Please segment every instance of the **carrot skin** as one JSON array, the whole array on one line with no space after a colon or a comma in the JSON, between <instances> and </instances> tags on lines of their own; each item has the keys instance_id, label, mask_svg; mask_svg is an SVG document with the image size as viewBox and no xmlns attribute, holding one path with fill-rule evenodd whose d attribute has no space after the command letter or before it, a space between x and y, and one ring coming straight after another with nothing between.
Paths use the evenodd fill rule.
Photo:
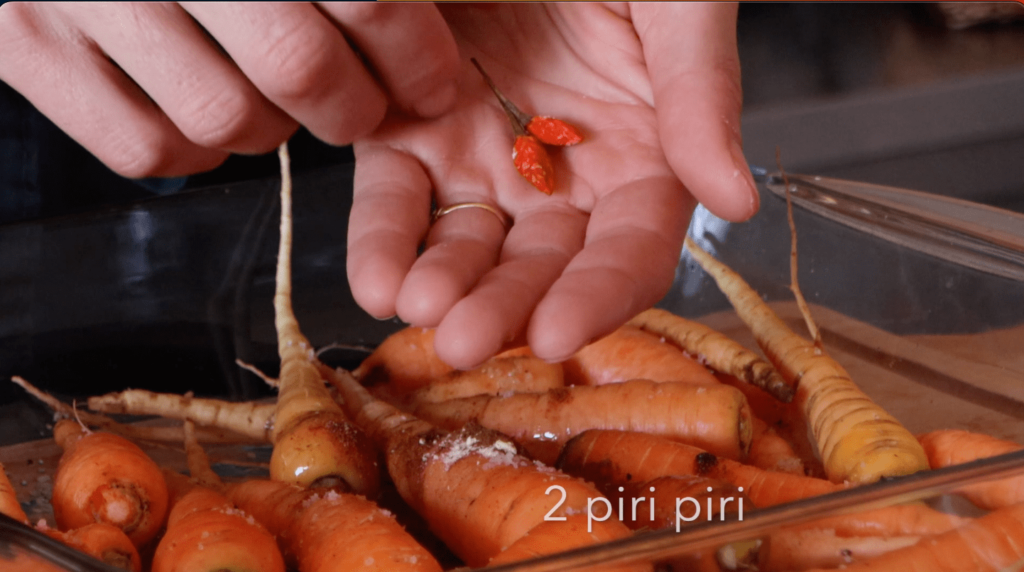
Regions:
<instances>
[{"instance_id":1,"label":"carrot skin","mask_svg":"<svg viewBox=\"0 0 1024 572\"><path fill-rule=\"evenodd\" d=\"M882 478L911 474L928 468L927 458L920 444L896 419L870 400L854 383L844 368L810 342L791 331L740 276L712 257L687 237L685 244L699 264L711 275L750 329L762 350L786 380L798 387L795 400L808 421L827 475L834 482L870 483Z\"/></svg>"},{"instance_id":2,"label":"carrot skin","mask_svg":"<svg viewBox=\"0 0 1024 572\"><path fill-rule=\"evenodd\" d=\"M542 393L525 393L496 396L479 396L438 403L419 404L412 410L415 415L446 429L455 429L471 421L507 434L538 460L550 464L556 460L562 445L572 436L589 429L607 429L628 430L658 434L695 445L731 459L743 459L748 452L752 429L749 409L742 394L735 389L719 384L705 386L687 383L632 380L601 386L575 386L555 389Z\"/></svg>"},{"instance_id":3,"label":"carrot skin","mask_svg":"<svg viewBox=\"0 0 1024 572\"><path fill-rule=\"evenodd\" d=\"M721 480L741 488L756 507L761 508L841 490L843 486L819 479L790 474L767 471L726 459L720 459L709 453L688 445L656 436L633 432L593 430L584 432L568 442L564 448L556 466L569 473L591 481L601 480L616 481L636 480L645 481L669 475L697 475Z\"/></svg>"},{"instance_id":4,"label":"carrot skin","mask_svg":"<svg viewBox=\"0 0 1024 572\"><path fill-rule=\"evenodd\" d=\"M378 386L382 389L387 388L381 399L394 399L407 403L437 402L479 395L496 395L511 392L539 392L565 386L562 365L549 363L529 355L494 357L476 369L468 371L452 371L434 380L428 385L406 395L397 394L390 386Z\"/></svg>"},{"instance_id":5,"label":"carrot skin","mask_svg":"<svg viewBox=\"0 0 1024 572\"><path fill-rule=\"evenodd\" d=\"M324 377L338 389L350 414L385 454L389 473L403 499L427 521L434 532L469 566L482 566L550 516L558 517L576 512L586 514L590 500L602 496L593 486L519 455L516 446L507 437L473 423L456 432L448 433L374 398L344 371L321 367ZM622 523L612 523L624 530Z\"/></svg>"},{"instance_id":6,"label":"carrot skin","mask_svg":"<svg viewBox=\"0 0 1024 572\"><path fill-rule=\"evenodd\" d=\"M918 437L924 448L932 468L937 469L1022 450L1021 445L986 435L959 430L938 430ZM1001 508L1024 502L1024 477L1012 477L992 482L981 483L965 487L958 492L979 507L990 510Z\"/></svg>"},{"instance_id":7,"label":"carrot skin","mask_svg":"<svg viewBox=\"0 0 1024 572\"><path fill-rule=\"evenodd\" d=\"M846 566L852 563L872 558L902 548L916 544L921 538L914 536L878 537L845 537L837 536L835 531L826 529L806 529L793 532L774 533L759 549L758 569L764 572L780 572L787 571L796 572L818 567L831 568Z\"/></svg>"},{"instance_id":8,"label":"carrot skin","mask_svg":"<svg viewBox=\"0 0 1024 572\"><path fill-rule=\"evenodd\" d=\"M753 417L753 431L749 455L747 460L748 464L765 470L803 475L805 474L803 463L791 445L772 428L756 417Z\"/></svg>"},{"instance_id":9,"label":"carrot skin","mask_svg":"<svg viewBox=\"0 0 1024 572\"><path fill-rule=\"evenodd\" d=\"M328 490L315 491L273 481L252 480L229 486L228 495L231 500L251 514L278 538L284 554L304 572L339 572L352 570L392 572L440 572L440 566L429 552L415 541L394 519L392 515L364 497Z\"/></svg>"},{"instance_id":10,"label":"carrot skin","mask_svg":"<svg viewBox=\"0 0 1024 572\"><path fill-rule=\"evenodd\" d=\"M452 367L446 364L438 358L434 350L435 329L408 327L393 334L387 338L352 372L352 376L368 387L386 383L393 387L398 394L405 394L426 386L433 380L454 371Z\"/></svg>"},{"instance_id":11,"label":"carrot skin","mask_svg":"<svg viewBox=\"0 0 1024 572\"><path fill-rule=\"evenodd\" d=\"M636 379L646 379L659 382L666 381L714 384L718 381L704 366L685 354L676 346L655 335L634 326L627 325L584 347L562 364L565 369L567 383L571 385L600 385Z\"/></svg>"},{"instance_id":12,"label":"carrot skin","mask_svg":"<svg viewBox=\"0 0 1024 572\"><path fill-rule=\"evenodd\" d=\"M612 521L596 521L588 523L587 515L567 515L564 521L546 521L539 524L514 543L490 560L489 566L511 563L627 537L628 533L620 526L615 526ZM637 563L590 567L591 572L637 572L650 571L653 567L648 563Z\"/></svg>"},{"instance_id":13,"label":"carrot skin","mask_svg":"<svg viewBox=\"0 0 1024 572\"><path fill-rule=\"evenodd\" d=\"M28 518L17 498L16 493L6 473L2 463L0 463L0 513L4 514L21 522L28 523Z\"/></svg>"},{"instance_id":14,"label":"carrot skin","mask_svg":"<svg viewBox=\"0 0 1024 572\"><path fill-rule=\"evenodd\" d=\"M142 546L154 538L164 523L168 508L168 492L159 467L136 445L119 436L100 432L83 435L74 421L63 420L54 427L55 437L65 450L54 477L52 500L55 519L61 529L73 529L95 522L106 522L122 528L136 546Z\"/></svg>"},{"instance_id":15,"label":"carrot skin","mask_svg":"<svg viewBox=\"0 0 1024 572\"><path fill-rule=\"evenodd\" d=\"M759 356L723 334L701 323L691 321L661 309L651 308L638 315L627 324L672 341L688 354L696 357L702 363L719 373L733 376L744 383L764 390L776 400L787 403L792 402L794 391L772 365Z\"/></svg>"},{"instance_id":16,"label":"carrot skin","mask_svg":"<svg viewBox=\"0 0 1024 572\"><path fill-rule=\"evenodd\" d=\"M119 528L110 524L97 522L64 532L56 529L49 528L41 521L35 528L40 531L70 547L112 566L132 572L140 572L142 568L141 559L137 549L128 536Z\"/></svg>"},{"instance_id":17,"label":"carrot skin","mask_svg":"<svg viewBox=\"0 0 1024 572\"><path fill-rule=\"evenodd\" d=\"M171 493L172 507L168 516L166 530L154 553L151 572L217 572L224 570L239 572L284 572L285 564L274 538L266 529L242 511L238 509L221 493L206 486L197 485L193 480L165 469L164 475Z\"/></svg>"},{"instance_id":18,"label":"carrot skin","mask_svg":"<svg viewBox=\"0 0 1024 572\"><path fill-rule=\"evenodd\" d=\"M876 572L993 572L1014 569L1024 558L1024 543L1020 542L1024 535L1024 503L995 511L951 531L922 540L915 545L900 549L875 558L851 564L844 569L849 572L865 571Z\"/></svg>"}]
</instances>

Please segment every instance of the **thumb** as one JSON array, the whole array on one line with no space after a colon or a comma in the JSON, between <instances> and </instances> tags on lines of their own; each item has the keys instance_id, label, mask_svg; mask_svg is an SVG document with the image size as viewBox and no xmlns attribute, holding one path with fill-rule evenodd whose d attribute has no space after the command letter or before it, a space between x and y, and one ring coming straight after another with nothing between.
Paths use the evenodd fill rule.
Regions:
<instances>
[{"instance_id":1,"label":"thumb","mask_svg":"<svg viewBox=\"0 0 1024 572\"><path fill-rule=\"evenodd\" d=\"M758 210L759 200L750 171L743 154L740 127L742 96L739 59L736 42L737 5L729 3L641 3L630 4L633 23L640 38L652 86L661 142L670 166L689 191L713 214L730 221L741 221L750 218Z\"/></svg>"}]
</instances>

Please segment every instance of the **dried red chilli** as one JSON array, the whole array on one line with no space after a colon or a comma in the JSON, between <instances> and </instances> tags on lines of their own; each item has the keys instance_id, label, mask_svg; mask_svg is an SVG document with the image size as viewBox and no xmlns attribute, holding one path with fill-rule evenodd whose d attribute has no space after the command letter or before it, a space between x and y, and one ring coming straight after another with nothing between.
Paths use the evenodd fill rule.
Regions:
<instances>
[{"instance_id":1,"label":"dried red chilli","mask_svg":"<svg viewBox=\"0 0 1024 572\"><path fill-rule=\"evenodd\" d=\"M562 120L546 116L531 116L523 112L501 93L476 59L471 57L471 61L481 74L501 105L512 125L515 138L512 155L514 164L518 172L537 189L549 195L554 191L554 174L551 159L542 143L550 145L564 146L575 145L583 140L582 133L574 126Z\"/></svg>"}]
</instances>

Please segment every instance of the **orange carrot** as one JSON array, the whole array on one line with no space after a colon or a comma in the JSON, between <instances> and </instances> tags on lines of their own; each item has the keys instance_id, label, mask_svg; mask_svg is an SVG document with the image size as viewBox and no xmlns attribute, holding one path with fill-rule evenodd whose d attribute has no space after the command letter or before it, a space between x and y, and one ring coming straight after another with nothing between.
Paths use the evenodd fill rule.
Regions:
<instances>
[{"instance_id":1,"label":"orange carrot","mask_svg":"<svg viewBox=\"0 0 1024 572\"><path fill-rule=\"evenodd\" d=\"M741 488L755 506L761 508L836 491L844 487L823 480L785 473L770 472L726 459L720 459L709 453L688 445L656 436L632 432L592 430L576 436L565 445L557 466L565 471L590 481L602 480L617 481L631 480L646 481L669 475L699 475L724 481Z\"/></svg>"},{"instance_id":2,"label":"orange carrot","mask_svg":"<svg viewBox=\"0 0 1024 572\"><path fill-rule=\"evenodd\" d=\"M584 347L563 363L567 383L571 385L598 385L635 379L646 379L654 381L669 381L714 384L718 382L704 366L686 355L678 347L634 326L623 326L603 338Z\"/></svg>"},{"instance_id":3,"label":"orange carrot","mask_svg":"<svg viewBox=\"0 0 1024 572\"><path fill-rule=\"evenodd\" d=\"M491 566L510 563L565 551L623 538L621 526L616 526L616 522L609 520L605 521L589 522L587 515L576 514L566 516L564 521L546 521L537 525L517 541L493 558L488 564ZM588 572L630 572L651 571L650 564L595 565L587 568Z\"/></svg>"},{"instance_id":4,"label":"orange carrot","mask_svg":"<svg viewBox=\"0 0 1024 572\"><path fill-rule=\"evenodd\" d=\"M650 333L661 336L676 344L690 355L697 356L699 360L718 372L734 376L738 379L761 389L780 401L789 403L793 397L793 390L772 365L759 356L723 334L703 324L691 321L661 309L653 308L641 313L628 323Z\"/></svg>"},{"instance_id":5,"label":"orange carrot","mask_svg":"<svg viewBox=\"0 0 1024 572\"><path fill-rule=\"evenodd\" d=\"M686 245L696 260L714 279L752 332L760 347L786 380L797 387L796 402L810 425L828 478L834 482L871 483L881 478L905 475L929 468L927 459L920 444L897 420L869 399L856 385L842 367L813 344L794 333L773 313L756 292L734 272L698 247L691 239L687 238Z\"/></svg>"},{"instance_id":6,"label":"orange carrot","mask_svg":"<svg viewBox=\"0 0 1024 572\"><path fill-rule=\"evenodd\" d=\"M843 567L852 563L872 558L902 548L914 545L921 539L917 536L875 537L838 537L833 529L802 529L794 532L782 532L771 535L759 550L758 569L763 572L801 571L816 567L825 568Z\"/></svg>"},{"instance_id":7,"label":"orange carrot","mask_svg":"<svg viewBox=\"0 0 1024 572\"><path fill-rule=\"evenodd\" d=\"M817 456L816 446L811 437L809 428L799 409L799 405L794 403L782 403L758 387L744 382L731 375L719 374L716 375L722 383L738 389L746 398L754 416L764 421L773 430L786 440L802 463L806 475L824 478L825 472L820 460Z\"/></svg>"},{"instance_id":8,"label":"orange carrot","mask_svg":"<svg viewBox=\"0 0 1024 572\"><path fill-rule=\"evenodd\" d=\"M163 471L172 499L166 530L154 553L151 572L220 572L226 570L261 572L284 572L285 564L273 536L262 526L242 511L236 508L222 493L223 485L218 475L212 471L205 453L196 440L193 422L185 421L185 445L191 479L170 470Z\"/></svg>"},{"instance_id":9,"label":"orange carrot","mask_svg":"<svg viewBox=\"0 0 1024 572\"><path fill-rule=\"evenodd\" d=\"M590 485L518 455L516 446L506 437L477 425L466 427L455 433L448 433L374 398L346 372L322 367L321 372L339 391L350 414L385 454L388 471L401 497L428 522L433 531L469 566L482 566L545 520L574 513L587 514L593 499L604 498ZM622 523L611 523L612 528L618 525L621 536L629 535Z\"/></svg>"},{"instance_id":10,"label":"orange carrot","mask_svg":"<svg viewBox=\"0 0 1024 572\"><path fill-rule=\"evenodd\" d=\"M16 493L6 473L2 463L0 463L0 513L4 514L21 522L27 523L28 519L26 514L18 501Z\"/></svg>"},{"instance_id":11,"label":"orange carrot","mask_svg":"<svg viewBox=\"0 0 1024 572\"><path fill-rule=\"evenodd\" d=\"M278 396L275 425L272 434L274 446L270 462L270 478L305 485L343 482L355 492L372 496L378 492L379 472L372 446L361 432L351 425L326 388L313 362L315 358L311 344L302 333L292 307L291 258L292 234L291 183L288 153L286 143L279 148L282 174L280 240L274 301L275 319L281 368L278 380Z\"/></svg>"},{"instance_id":12,"label":"orange carrot","mask_svg":"<svg viewBox=\"0 0 1024 572\"><path fill-rule=\"evenodd\" d=\"M1016 443L1002 440L986 435L959 430L939 430L920 436L919 439L928 457L930 466L934 469L957 465L1021 450L1022 446ZM965 487L959 492L979 507L991 510L1024 502L1024 477L1013 477L992 482L982 483Z\"/></svg>"},{"instance_id":13,"label":"orange carrot","mask_svg":"<svg viewBox=\"0 0 1024 572\"><path fill-rule=\"evenodd\" d=\"M724 481L692 475L671 475L642 482L614 483L595 483L599 490L607 495L616 507L619 499L623 499L623 523L633 530L670 528L686 522L725 520L728 515L742 515L741 506L753 507L743 494L734 486Z\"/></svg>"},{"instance_id":14,"label":"orange carrot","mask_svg":"<svg viewBox=\"0 0 1024 572\"><path fill-rule=\"evenodd\" d=\"M790 444L773 429L756 417L752 417L753 426L752 439L747 463L753 466L767 470L801 475L805 474L803 463Z\"/></svg>"},{"instance_id":15,"label":"orange carrot","mask_svg":"<svg viewBox=\"0 0 1024 572\"><path fill-rule=\"evenodd\" d=\"M435 329L407 327L386 338L351 374L364 385L369 386L386 383L392 386L396 393L404 394L426 386L433 380L454 371L452 367L446 364L437 357L434 348Z\"/></svg>"},{"instance_id":16,"label":"orange carrot","mask_svg":"<svg viewBox=\"0 0 1024 572\"><path fill-rule=\"evenodd\" d=\"M921 503L908 503L859 512L855 514L824 518L807 523L787 528L791 530L827 529L833 531L838 537L865 537L930 536L944 533L957 528L971 521L971 519L931 509Z\"/></svg>"},{"instance_id":17,"label":"orange carrot","mask_svg":"<svg viewBox=\"0 0 1024 572\"><path fill-rule=\"evenodd\" d=\"M917 544L888 553L878 557L848 565L845 570L849 572L865 571L880 572L984 572L1010 571L1018 568L1024 559L1024 543L1020 542L1024 535L1024 503L1000 509L951 531L921 540Z\"/></svg>"},{"instance_id":18,"label":"orange carrot","mask_svg":"<svg viewBox=\"0 0 1024 572\"><path fill-rule=\"evenodd\" d=\"M520 356L496 357L489 360L476 369L468 371L455 370L435 379L425 386L406 395L396 395L390 398L410 403L437 402L479 395L496 395L511 392L537 392L565 386L561 364L551 364L532 356L522 355ZM379 397L392 393L390 384L378 388L389 388L384 394L374 391Z\"/></svg>"},{"instance_id":19,"label":"orange carrot","mask_svg":"<svg viewBox=\"0 0 1024 572\"><path fill-rule=\"evenodd\" d=\"M562 444L574 435L589 429L618 429L652 433L683 441L732 459L744 458L749 448L751 432L750 412L741 393L722 384L704 385L689 383L633 380L601 386L576 386L553 389L542 393L521 393L497 396L481 396L417 405L410 410L417 416L446 429L456 429L472 421L510 436L536 459L549 464L555 461Z\"/></svg>"},{"instance_id":20,"label":"orange carrot","mask_svg":"<svg viewBox=\"0 0 1024 572\"><path fill-rule=\"evenodd\" d=\"M392 572L440 572L441 568L434 558L406 532L389 513L363 497L333 490L311 490L280 482L260 480L252 480L228 486L228 496L233 502L252 515L277 537L284 553L303 572L338 572L354 570Z\"/></svg>"},{"instance_id":21,"label":"orange carrot","mask_svg":"<svg viewBox=\"0 0 1024 572\"><path fill-rule=\"evenodd\" d=\"M121 529L108 523L96 522L65 532L50 528L43 523L38 524L36 529L68 546L117 568L134 572L139 572L142 568L141 560L138 552L131 540Z\"/></svg>"},{"instance_id":22,"label":"orange carrot","mask_svg":"<svg viewBox=\"0 0 1024 572\"><path fill-rule=\"evenodd\" d=\"M168 506L168 492L159 467L138 446L119 436L103 432L87 433L73 420L61 420L54 428L55 441L65 450L54 477L52 501L56 523L62 530L72 529L96 522L105 522L121 528L136 546L144 545L155 537L164 523Z\"/></svg>"}]
</instances>

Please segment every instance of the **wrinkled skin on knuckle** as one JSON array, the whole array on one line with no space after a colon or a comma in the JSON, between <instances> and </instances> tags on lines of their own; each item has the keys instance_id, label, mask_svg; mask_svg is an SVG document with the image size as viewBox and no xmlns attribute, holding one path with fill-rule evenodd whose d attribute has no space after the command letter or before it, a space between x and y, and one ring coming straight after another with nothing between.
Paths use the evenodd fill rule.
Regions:
<instances>
[{"instance_id":1,"label":"wrinkled skin on knuckle","mask_svg":"<svg viewBox=\"0 0 1024 572\"><path fill-rule=\"evenodd\" d=\"M201 146L211 148L228 148L243 138L250 127L257 118L256 103L239 90L229 88L211 93L205 92L187 98L187 106L182 111L182 123L179 127L187 138Z\"/></svg>"},{"instance_id":2,"label":"wrinkled skin on knuckle","mask_svg":"<svg viewBox=\"0 0 1024 572\"><path fill-rule=\"evenodd\" d=\"M322 33L303 29L289 30L276 38L268 40L261 62L262 89L271 99L294 100L302 98L316 92L324 75L334 73L331 68L332 58L330 50L331 41Z\"/></svg>"}]
</instances>

